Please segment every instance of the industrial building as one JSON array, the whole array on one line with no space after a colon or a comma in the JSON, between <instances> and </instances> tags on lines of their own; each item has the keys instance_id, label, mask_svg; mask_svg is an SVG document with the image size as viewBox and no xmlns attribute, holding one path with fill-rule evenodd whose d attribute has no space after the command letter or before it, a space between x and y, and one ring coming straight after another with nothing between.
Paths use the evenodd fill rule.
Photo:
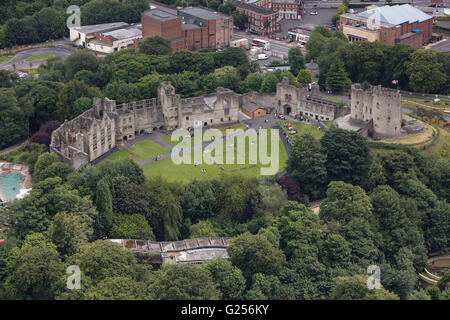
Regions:
<instances>
[{"instance_id":1,"label":"industrial building","mask_svg":"<svg viewBox=\"0 0 450 320\"><path fill-rule=\"evenodd\" d=\"M142 38L141 24L133 25L123 22L114 22L116 23L111 23L95 25L90 25L70 28L70 41L78 47L87 48L100 53L111 53L129 47L135 47L136 41Z\"/></svg>"},{"instance_id":2,"label":"industrial building","mask_svg":"<svg viewBox=\"0 0 450 320\"><path fill-rule=\"evenodd\" d=\"M170 40L173 52L184 49L193 50L204 48L208 48L214 50L227 48L233 39L233 17L204 8L194 7L190 7L178 10L176 15L173 10L167 10L163 7L157 7L144 12L141 19L142 25L142 33L143 37L154 35L160 36Z\"/></svg>"},{"instance_id":3,"label":"industrial building","mask_svg":"<svg viewBox=\"0 0 450 320\"><path fill-rule=\"evenodd\" d=\"M365 11L358 13L348 13L340 15L339 29L349 38L350 42L359 41L368 41L373 42L377 41L391 45L399 43L403 43L418 48L429 43L432 36L433 17L414 7L408 4L402 5L386 6L380 7L374 6Z\"/></svg>"}]
</instances>

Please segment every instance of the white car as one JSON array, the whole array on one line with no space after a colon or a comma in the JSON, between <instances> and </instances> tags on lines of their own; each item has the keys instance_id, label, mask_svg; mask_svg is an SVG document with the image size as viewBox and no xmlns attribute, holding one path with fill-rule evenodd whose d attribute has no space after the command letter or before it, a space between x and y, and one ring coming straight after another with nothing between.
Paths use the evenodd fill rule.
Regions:
<instances>
[{"instance_id":1,"label":"white car","mask_svg":"<svg viewBox=\"0 0 450 320\"><path fill-rule=\"evenodd\" d=\"M318 15L318 12L316 11L312 11L311 10L310 15Z\"/></svg>"}]
</instances>

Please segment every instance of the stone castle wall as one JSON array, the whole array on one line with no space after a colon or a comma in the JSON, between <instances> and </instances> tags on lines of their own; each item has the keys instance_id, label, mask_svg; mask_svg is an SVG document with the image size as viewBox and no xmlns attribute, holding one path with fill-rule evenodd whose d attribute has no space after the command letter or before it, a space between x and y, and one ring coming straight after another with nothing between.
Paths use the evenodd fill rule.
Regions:
<instances>
[{"instance_id":1,"label":"stone castle wall","mask_svg":"<svg viewBox=\"0 0 450 320\"><path fill-rule=\"evenodd\" d=\"M390 138L399 136L401 131L402 109L401 95L399 93L377 86L369 90L364 90L359 84L355 84L352 86L351 97L351 118L357 120L367 123L371 121L373 122L372 128L370 130L375 138Z\"/></svg>"}]
</instances>

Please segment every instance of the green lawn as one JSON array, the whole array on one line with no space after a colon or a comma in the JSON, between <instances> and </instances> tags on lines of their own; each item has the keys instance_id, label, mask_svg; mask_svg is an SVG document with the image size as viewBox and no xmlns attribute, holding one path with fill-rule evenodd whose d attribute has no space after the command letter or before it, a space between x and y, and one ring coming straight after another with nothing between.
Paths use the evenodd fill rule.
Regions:
<instances>
[{"instance_id":1,"label":"green lawn","mask_svg":"<svg viewBox=\"0 0 450 320\"><path fill-rule=\"evenodd\" d=\"M236 125L226 126L218 128L214 128L212 129L217 129L221 131L223 133L221 134L226 134L226 130L229 129L245 129L245 126L238 124ZM166 136L161 136L161 139L166 142L172 145L173 146L177 145L180 142L176 141L172 141L171 139L171 135L164 135ZM191 140L191 144L193 147L194 143L194 138L192 138ZM204 140L202 141L206 142L208 141ZM178 141L181 141L181 137L180 140Z\"/></svg>"},{"instance_id":2,"label":"green lawn","mask_svg":"<svg viewBox=\"0 0 450 320\"><path fill-rule=\"evenodd\" d=\"M1 64L5 63L13 58L13 55L3 55L5 56L0 56L0 64Z\"/></svg>"},{"instance_id":3,"label":"green lawn","mask_svg":"<svg viewBox=\"0 0 450 320\"><path fill-rule=\"evenodd\" d=\"M113 154L106 159L109 160L115 160L129 158L133 159L135 161L139 161L145 159L150 158L157 155L165 154L169 152L169 150L155 142L150 140L145 140L136 143L129 149L133 152L130 152L126 150L121 150Z\"/></svg>"},{"instance_id":4,"label":"green lawn","mask_svg":"<svg viewBox=\"0 0 450 320\"><path fill-rule=\"evenodd\" d=\"M292 127L294 127L297 132L297 134L291 135L289 133L287 130L285 130L289 136L292 136L300 135L308 133L311 133L316 139L320 139L323 135L324 134L323 130L320 130L314 125L303 122L299 123L291 120L285 120L281 122L282 126L286 129L284 126L285 123L289 123Z\"/></svg>"},{"instance_id":5,"label":"green lawn","mask_svg":"<svg viewBox=\"0 0 450 320\"><path fill-rule=\"evenodd\" d=\"M183 164L177 165L173 163L171 159L167 159L159 161L143 166L144 174L148 179L157 176L161 176L170 181L189 181L198 178L210 178L217 177L224 173L232 174L237 173L242 175L255 177L260 176L262 167L269 167L269 165L262 165L258 160L256 164L249 164L249 152L250 148L255 148L259 154L258 146L246 143L245 160L245 164L237 164L237 159L236 140L234 146L230 146L233 142L227 141L217 155L222 152L223 157L225 162L226 152L233 152L235 160L234 164L205 164L205 158L208 157L208 153L203 152L203 163L197 166L194 165L193 156L191 153L191 164ZM277 139L279 144L278 173L286 168L287 155L281 139ZM271 140L269 135L268 140L270 146ZM202 172L203 168L207 172ZM211 154L216 155L213 151ZM270 155L270 147L269 152Z\"/></svg>"},{"instance_id":6,"label":"green lawn","mask_svg":"<svg viewBox=\"0 0 450 320\"><path fill-rule=\"evenodd\" d=\"M42 54L37 54L30 57L26 59L25 58L25 62L32 62L38 60L50 59L51 58L55 56L53 54L45 53L40 53Z\"/></svg>"}]
</instances>

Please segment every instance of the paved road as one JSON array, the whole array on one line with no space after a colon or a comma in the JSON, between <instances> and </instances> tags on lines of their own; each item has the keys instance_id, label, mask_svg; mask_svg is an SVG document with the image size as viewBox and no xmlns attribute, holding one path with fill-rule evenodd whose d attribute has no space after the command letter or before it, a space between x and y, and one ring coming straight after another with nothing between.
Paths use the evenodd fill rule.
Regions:
<instances>
[{"instance_id":1,"label":"paved road","mask_svg":"<svg viewBox=\"0 0 450 320\"><path fill-rule=\"evenodd\" d=\"M30 66L30 62L25 62L26 59L34 55L43 53L47 53L55 55L60 57L64 60L76 50L62 45L59 45L53 48L40 48L32 49L21 52L17 54L9 61L1 65L0 64L0 69L6 69L13 70L13 63L17 69L25 69L34 68L32 69L38 68L40 64L46 63L46 60L37 60L32 62L32 66Z\"/></svg>"}]
</instances>

